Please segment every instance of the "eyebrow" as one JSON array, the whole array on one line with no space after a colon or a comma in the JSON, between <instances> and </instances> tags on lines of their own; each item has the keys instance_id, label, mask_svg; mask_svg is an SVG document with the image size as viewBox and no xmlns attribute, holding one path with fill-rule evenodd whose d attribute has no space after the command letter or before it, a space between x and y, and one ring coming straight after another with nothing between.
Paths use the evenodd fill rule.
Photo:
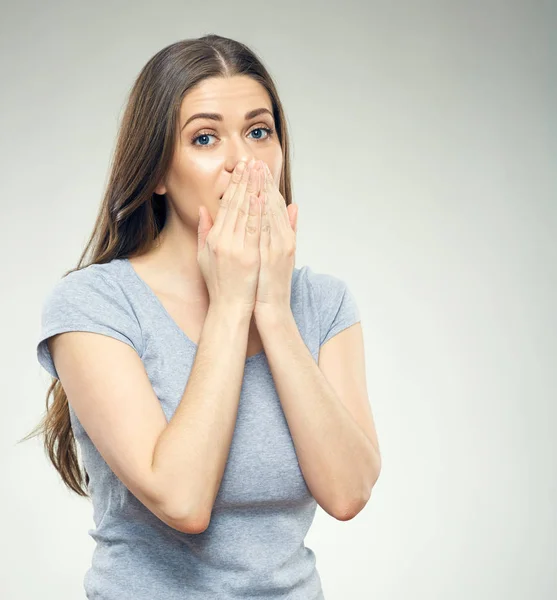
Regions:
<instances>
[{"instance_id":1,"label":"eyebrow","mask_svg":"<svg viewBox=\"0 0 557 600\"><path fill-rule=\"evenodd\" d=\"M223 115L216 113L196 113L189 118L185 123L182 128L182 130L192 121L195 119L209 119L217 121L223 121ZM267 113L273 116L272 112L266 108L258 108L245 113L245 120L251 119L263 113Z\"/></svg>"}]
</instances>

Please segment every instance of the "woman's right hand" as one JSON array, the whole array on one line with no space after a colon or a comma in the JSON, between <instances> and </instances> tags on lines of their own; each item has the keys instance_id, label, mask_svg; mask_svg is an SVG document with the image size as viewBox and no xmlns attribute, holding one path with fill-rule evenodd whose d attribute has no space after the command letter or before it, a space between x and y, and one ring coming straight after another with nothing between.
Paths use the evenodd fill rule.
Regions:
<instances>
[{"instance_id":1,"label":"woman's right hand","mask_svg":"<svg viewBox=\"0 0 557 600\"><path fill-rule=\"evenodd\" d=\"M200 206L200 217L198 229L198 263L207 286L211 304L216 303L229 307L236 306L250 314L253 312L260 267L261 208L259 194L264 182L264 171L252 160L240 172L240 162L236 167L232 175L231 181L223 196L214 224L205 206Z\"/></svg>"}]
</instances>

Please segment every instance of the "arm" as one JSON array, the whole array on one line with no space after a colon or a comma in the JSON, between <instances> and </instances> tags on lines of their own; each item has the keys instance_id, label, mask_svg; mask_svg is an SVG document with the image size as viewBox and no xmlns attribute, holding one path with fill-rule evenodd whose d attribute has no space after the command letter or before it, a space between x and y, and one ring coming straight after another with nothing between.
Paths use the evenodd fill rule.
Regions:
<instances>
[{"instance_id":1,"label":"arm","mask_svg":"<svg viewBox=\"0 0 557 600\"><path fill-rule=\"evenodd\" d=\"M211 304L204 324L193 367L180 403L170 421L158 439L154 451L152 465L162 496L167 499L169 512L178 520L185 519L197 523L201 530L207 527L213 505L221 483L234 431L244 370L248 334L251 315L238 310Z\"/></svg>"},{"instance_id":2,"label":"arm","mask_svg":"<svg viewBox=\"0 0 557 600\"><path fill-rule=\"evenodd\" d=\"M292 435L301 469L313 496L324 510L339 520L348 520L360 511L368 500L380 470L380 457L372 421L367 420L365 428L354 417L355 410L350 411L347 406L356 402L352 399L341 400L312 356L301 336L291 312L282 311L270 313L257 319L257 324L284 412ZM331 339L323 346L322 353L337 343L342 344L342 338L357 328L351 327ZM336 361L328 360L329 365L340 360L338 354ZM336 382L342 378L336 373Z\"/></svg>"},{"instance_id":3,"label":"arm","mask_svg":"<svg viewBox=\"0 0 557 600\"><path fill-rule=\"evenodd\" d=\"M167 421L138 353L127 345L108 336L83 330L66 332L49 337L48 345L65 392L79 420L101 455L118 478L147 508L168 525L185 533L199 533L207 527L211 509L221 481L235 424L245 360L251 314L211 304L204 324L194 364L180 403L171 419Z\"/></svg>"}]
</instances>

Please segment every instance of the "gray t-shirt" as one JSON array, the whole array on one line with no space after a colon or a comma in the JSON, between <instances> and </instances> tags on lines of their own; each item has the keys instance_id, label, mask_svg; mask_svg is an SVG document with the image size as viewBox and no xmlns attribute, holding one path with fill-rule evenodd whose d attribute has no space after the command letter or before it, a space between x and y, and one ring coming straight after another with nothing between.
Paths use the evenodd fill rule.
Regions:
<instances>
[{"instance_id":1,"label":"gray t-shirt","mask_svg":"<svg viewBox=\"0 0 557 600\"><path fill-rule=\"evenodd\" d=\"M303 544L317 507L304 479L264 350L246 359L235 429L224 473L207 530L197 535L179 532L156 517L122 484L98 452L70 406L71 423L90 481L89 486L95 527L87 532L96 542L91 565L84 577L85 594L89 600L195 600L251 598L302 600L324 599L314 552ZM182 397L198 346L180 329L154 293L125 257L103 264L94 264L61 278L46 297L42 312L42 327L37 348L38 361L51 375L58 377L45 340L52 335L69 331L89 331L111 336L133 347L141 358L166 417L170 421ZM331 337L360 320L357 304L344 281L333 275L314 273L308 265L293 270L291 306L300 334L317 363L320 347Z\"/></svg>"}]
</instances>

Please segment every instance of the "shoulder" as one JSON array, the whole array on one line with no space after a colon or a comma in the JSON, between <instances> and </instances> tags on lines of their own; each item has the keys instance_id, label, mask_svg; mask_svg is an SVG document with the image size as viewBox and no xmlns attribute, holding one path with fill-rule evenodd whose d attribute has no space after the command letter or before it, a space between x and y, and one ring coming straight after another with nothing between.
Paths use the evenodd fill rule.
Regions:
<instances>
[{"instance_id":1,"label":"shoulder","mask_svg":"<svg viewBox=\"0 0 557 600\"><path fill-rule=\"evenodd\" d=\"M95 264L70 272L57 281L47 294L42 304L40 332L37 349L40 362L47 367L50 373L55 374L46 342L49 337L61 333L73 331L82 331L104 334L124 342L133 347L141 357L143 350L143 338L141 328L129 296L129 292L118 277L120 264L116 261L104 264Z\"/></svg>"},{"instance_id":2,"label":"shoulder","mask_svg":"<svg viewBox=\"0 0 557 600\"><path fill-rule=\"evenodd\" d=\"M295 270L296 286L306 292L301 296L307 298L306 302L310 304L313 310L314 318L318 324L320 332L320 346L337 333L355 323L360 321L360 314L356 300L346 280L334 274L315 271L309 265L305 265Z\"/></svg>"},{"instance_id":3,"label":"shoulder","mask_svg":"<svg viewBox=\"0 0 557 600\"><path fill-rule=\"evenodd\" d=\"M300 268L296 269L297 273L295 273L298 285L306 288L313 299L313 301L321 305L337 298L345 293L348 287L345 281L341 278L331 273L319 272L316 271L308 265L305 265Z\"/></svg>"},{"instance_id":4,"label":"shoulder","mask_svg":"<svg viewBox=\"0 0 557 600\"><path fill-rule=\"evenodd\" d=\"M51 287L44 300L43 309L56 306L61 303L77 304L83 301L89 306L93 307L98 303L104 304L114 302L123 296L123 290L118 284L118 279L115 272L117 266L116 262L102 264L93 264L70 272L63 276Z\"/></svg>"}]
</instances>

